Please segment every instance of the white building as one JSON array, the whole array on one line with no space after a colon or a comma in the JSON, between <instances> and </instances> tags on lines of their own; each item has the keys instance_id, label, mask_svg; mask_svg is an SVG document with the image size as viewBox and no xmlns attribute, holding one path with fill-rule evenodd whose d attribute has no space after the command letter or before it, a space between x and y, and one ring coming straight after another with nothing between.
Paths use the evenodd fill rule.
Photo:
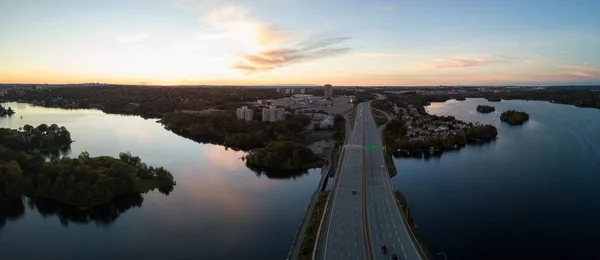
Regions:
<instances>
[{"instance_id":1,"label":"white building","mask_svg":"<svg viewBox=\"0 0 600 260\"><path fill-rule=\"evenodd\" d=\"M236 111L236 113L238 120L252 121L253 119L253 110L248 108L247 106L242 106L242 108L238 108Z\"/></svg>"},{"instance_id":2,"label":"white building","mask_svg":"<svg viewBox=\"0 0 600 260\"><path fill-rule=\"evenodd\" d=\"M276 106L271 106L268 108L263 108L262 113L262 121L265 122L273 122L280 121L285 119L285 109L281 108L277 108Z\"/></svg>"},{"instance_id":3,"label":"white building","mask_svg":"<svg viewBox=\"0 0 600 260\"><path fill-rule=\"evenodd\" d=\"M285 94L290 94L290 89L285 89L285 93L284 91Z\"/></svg>"},{"instance_id":4,"label":"white building","mask_svg":"<svg viewBox=\"0 0 600 260\"><path fill-rule=\"evenodd\" d=\"M325 84L327 85L324 85L324 96L329 97L333 96L333 86L329 84Z\"/></svg>"},{"instance_id":5,"label":"white building","mask_svg":"<svg viewBox=\"0 0 600 260\"><path fill-rule=\"evenodd\" d=\"M305 89L303 88L299 90L300 95L301 94L305 94Z\"/></svg>"}]
</instances>

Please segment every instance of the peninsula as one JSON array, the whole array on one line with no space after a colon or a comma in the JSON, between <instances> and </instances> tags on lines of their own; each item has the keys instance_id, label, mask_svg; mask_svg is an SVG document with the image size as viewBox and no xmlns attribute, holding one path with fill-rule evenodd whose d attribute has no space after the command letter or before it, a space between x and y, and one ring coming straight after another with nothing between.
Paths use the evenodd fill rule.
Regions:
<instances>
[{"instance_id":1,"label":"peninsula","mask_svg":"<svg viewBox=\"0 0 600 260\"><path fill-rule=\"evenodd\" d=\"M69 132L63 127L57 128L56 133L52 134L49 126L44 132L41 126L33 129L27 128L26 132L0 128L0 201L18 198L24 195L33 198L42 198L55 200L64 204L86 208L105 204L122 195L147 192L154 189L167 189L172 190L176 184L171 173L162 167L156 168L149 166L142 162L140 158L127 153L121 153L118 159L107 156L90 157L87 152L83 152L76 158L53 158L49 161L41 153L37 152L39 147L58 147L71 142ZM40 138L40 143L33 141L36 137ZM37 131L41 132L42 136L38 136Z\"/></svg>"}]
</instances>

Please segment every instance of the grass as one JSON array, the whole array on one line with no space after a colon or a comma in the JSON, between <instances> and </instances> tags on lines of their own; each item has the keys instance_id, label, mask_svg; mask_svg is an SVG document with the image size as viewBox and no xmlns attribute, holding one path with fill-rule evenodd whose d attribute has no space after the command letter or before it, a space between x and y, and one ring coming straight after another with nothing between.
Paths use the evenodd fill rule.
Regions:
<instances>
[{"instance_id":1,"label":"grass","mask_svg":"<svg viewBox=\"0 0 600 260\"><path fill-rule=\"evenodd\" d=\"M401 212L405 217L408 223L409 228L414 236L415 243L417 243L417 249L422 248L424 252L418 250L424 259L431 259L429 254L429 250L424 245L421 241L421 239L418 231L418 227L411 216L409 206L407 200L403 194L397 190L393 190L401 210Z\"/></svg>"},{"instance_id":2,"label":"grass","mask_svg":"<svg viewBox=\"0 0 600 260\"><path fill-rule=\"evenodd\" d=\"M388 122L388 120L386 116L381 112L377 110L373 109L371 110L376 124L378 126L380 126Z\"/></svg>"},{"instance_id":3,"label":"grass","mask_svg":"<svg viewBox=\"0 0 600 260\"><path fill-rule=\"evenodd\" d=\"M349 115L348 117L350 122L350 127L353 128L354 126L356 115L357 110L355 108Z\"/></svg>"},{"instance_id":4,"label":"grass","mask_svg":"<svg viewBox=\"0 0 600 260\"><path fill-rule=\"evenodd\" d=\"M327 157L332 148L329 146L322 149L322 155L326 157Z\"/></svg>"},{"instance_id":5,"label":"grass","mask_svg":"<svg viewBox=\"0 0 600 260\"><path fill-rule=\"evenodd\" d=\"M325 206L330 194L330 191L325 191L320 193L314 209L307 227L305 235L301 248L299 259L302 260L311 260L315 243L317 240L318 231L321 220L323 218L325 210Z\"/></svg>"}]
</instances>

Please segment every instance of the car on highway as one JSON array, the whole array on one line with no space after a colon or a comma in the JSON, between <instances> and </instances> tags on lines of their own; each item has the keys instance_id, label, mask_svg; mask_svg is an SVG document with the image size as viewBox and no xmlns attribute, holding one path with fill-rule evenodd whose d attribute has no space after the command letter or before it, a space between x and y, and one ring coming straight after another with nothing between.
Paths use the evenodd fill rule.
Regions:
<instances>
[{"instance_id":1,"label":"car on highway","mask_svg":"<svg viewBox=\"0 0 600 260\"><path fill-rule=\"evenodd\" d=\"M387 252L387 247L385 243L381 243L381 247L380 245L383 254L386 254Z\"/></svg>"},{"instance_id":2,"label":"car on highway","mask_svg":"<svg viewBox=\"0 0 600 260\"><path fill-rule=\"evenodd\" d=\"M352 190L352 194L356 194L356 190Z\"/></svg>"},{"instance_id":3,"label":"car on highway","mask_svg":"<svg viewBox=\"0 0 600 260\"><path fill-rule=\"evenodd\" d=\"M398 256L396 254L392 254L391 259L394 260L398 260Z\"/></svg>"}]
</instances>

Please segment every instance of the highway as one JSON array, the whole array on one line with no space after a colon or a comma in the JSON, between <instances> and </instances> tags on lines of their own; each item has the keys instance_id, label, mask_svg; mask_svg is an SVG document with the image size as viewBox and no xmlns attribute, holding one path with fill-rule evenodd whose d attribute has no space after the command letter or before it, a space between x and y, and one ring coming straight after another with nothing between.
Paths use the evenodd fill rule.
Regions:
<instances>
[{"instance_id":1,"label":"highway","mask_svg":"<svg viewBox=\"0 0 600 260\"><path fill-rule=\"evenodd\" d=\"M363 157L364 149L363 140L364 116L371 116L360 111L364 111L363 107L370 105L367 103L362 103L357 106L357 112L353 131L349 131L347 141L339 170L335 178L333 192L329 202L327 217L323 227L323 231L319 244L318 259L355 259L360 260L369 259L366 241L367 239L364 230L365 224L363 213L364 198L363 183ZM354 189L357 194L351 194Z\"/></svg>"},{"instance_id":2,"label":"highway","mask_svg":"<svg viewBox=\"0 0 600 260\"><path fill-rule=\"evenodd\" d=\"M377 129L371 110L369 101L358 105L354 124L348 135L347 141L340 166L334 181L332 195L329 202L328 210L319 242L317 259L390 259L392 254L396 254L400 260L422 260L416 245L409 234L392 189L391 181L384 164L383 150L379 149L366 151L365 146L372 146L381 147L381 129ZM385 243L389 251L384 255L380 247L381 243Z\"/></svg>"},{"instance_id":3,"label":"highway","mask_svg":"<svg viewBox=\"0 0 600 260\"><path fill-rule=\"evenodd\" d=\"M365 150L366 180L367 216L370 238L370 242L373 254L371 259L390 259L391 254L396 254L399 259L413 260L414 259L422 259L418 252L417 246L412 240L406 227L393 193L390 177L384 165L384 160L382 148L374 150ZM365 141L365 145L370 146L382 147L381 136L381 131L377 129L375 122L371 114L371 110L370 105L365 105L363 113L366 117L365 123L366 134ZM388 254L383 254L379 244L385 243L388 250Z\"/></svg>"}]
</instances>

